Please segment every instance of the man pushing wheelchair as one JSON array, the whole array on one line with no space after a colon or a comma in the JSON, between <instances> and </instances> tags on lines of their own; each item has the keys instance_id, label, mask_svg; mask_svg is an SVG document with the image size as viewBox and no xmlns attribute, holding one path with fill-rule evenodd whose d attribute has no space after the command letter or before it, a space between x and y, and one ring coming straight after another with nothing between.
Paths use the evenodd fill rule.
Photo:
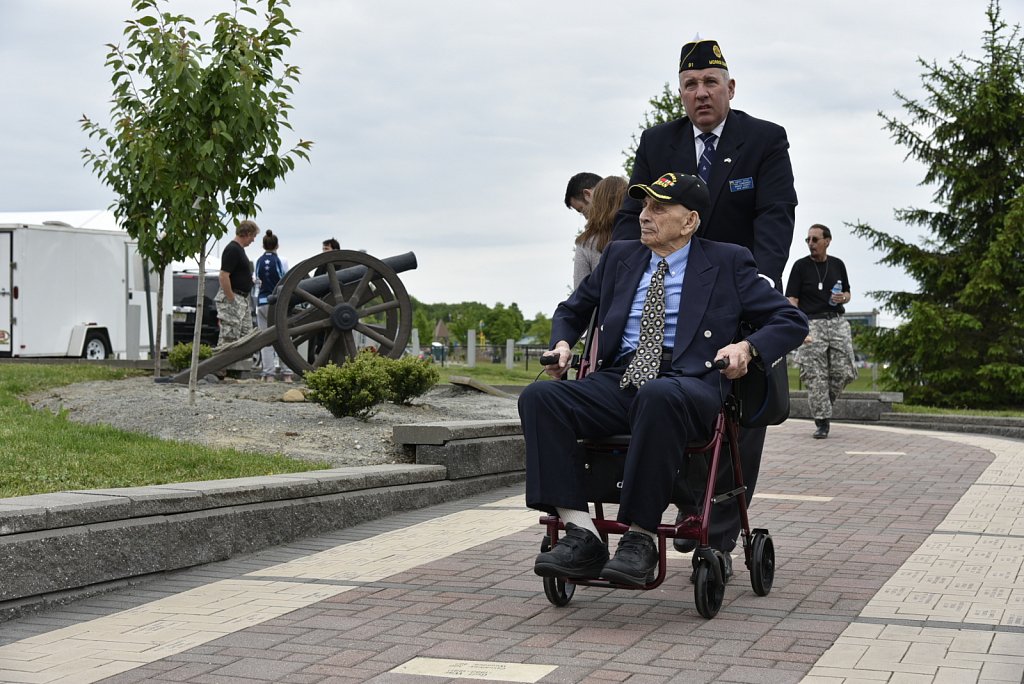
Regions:
<instances>
[{"instance_id":1,"label":"man pushing wheelchair","mask_svg":"<svg viewBox=\"0 0 1024 684\"><path fill-rule=\"evenodd\" d=\"M597 267L556 310L552 319L551 353L558 359L545 369L555 379L567 371L573 344L584 334L595 310L597 359L589 374L575 382L534 382L520 395L519 407L527 453L526 505L559 516L566 532L552 548L536 556L535 571L539 576L586 580L600 578L624 586L650 585L659 563L656 529L672 498L676 472L688 443L706 438L733 381L745 375L752 360L759 355L769 365L800 345L809 331L806 317L760 275L747 248L693 237L710 203L707 187L697 176L668 172L651 184L630 186L629 195L643 202L640 240L614 241L607 246ZM632 435L626 452L617 520L628 527L612 559L590 516L582 465L576 457L578 440L627 433ZM755 331L738 340L741 322ZM729 362L723 370L715 367L720 359Z\"/></svg>"}]
</instances>

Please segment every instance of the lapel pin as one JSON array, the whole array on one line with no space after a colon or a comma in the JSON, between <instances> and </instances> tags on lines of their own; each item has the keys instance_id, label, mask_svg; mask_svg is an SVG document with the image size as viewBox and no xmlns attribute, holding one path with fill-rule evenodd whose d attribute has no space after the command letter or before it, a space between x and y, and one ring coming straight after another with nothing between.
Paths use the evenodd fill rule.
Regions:
<instances>
[{"instance_id":1,"label":"lapel pin","mask_svg":"<svg viewBox=\"0 0 1024 684\"><path fill-rule=\"evenodd\" d=\"M731 163L731 158L728 158L728 157L724 159L724 163Z\"/></svg>"}]
</instances>

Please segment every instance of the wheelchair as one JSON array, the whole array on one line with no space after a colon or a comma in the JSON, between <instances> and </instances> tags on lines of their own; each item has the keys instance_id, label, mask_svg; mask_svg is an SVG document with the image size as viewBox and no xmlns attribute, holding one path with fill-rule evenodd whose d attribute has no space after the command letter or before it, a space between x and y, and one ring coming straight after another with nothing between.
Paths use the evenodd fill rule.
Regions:
<instances>
[{"instance_id":1,"label":"wheelchair","mask_svg":"<svg viewBox=\"0 0 1024 684\"><path fill-rule=\"evenodd\" d=\"M708 440L687 445L684 459L708 458L708 478L702 501L696 507L679 497L678 477L674 504L683 504L688 512L677 524L660 524L656 530L659 559L657 575L651 583L643 586L624 585L603 579L575 579L556 577L543 578L544 593L551 604L561 607L570 603L577 586L640 590L649 590L660 586L666 578L668 540L679 538L697 541L693 557L695 606L701 616L709 620L717 615L723 603L726 580L723 554L707 545L709 528L715 505L736 499L739 511L744 556L753 591L759 596L767 596L774 582L775 558L774 544L767 528L750 529L738 445L740 405L732 393L724 399L722 408L716 417ZM629 526L604 516L603 505L617 503L626 451L629 443L628 434L598 439L584 439L579 442L577 456L583 459L587 480L588 499L594 504L595 513L594 522L603 542L607 545L611 534L625 534ZM539 522L547 529L541 545L541 552L546 552L557 542L564 525L556 515L544 515ZM726 457L731 459L734 488L722 493L715 494L716 476ZM578 369L577 379L585 375L588 364L575 359L572 367ZM722 452L728 445L728 457Z\"/></svg>"}]
</instances>

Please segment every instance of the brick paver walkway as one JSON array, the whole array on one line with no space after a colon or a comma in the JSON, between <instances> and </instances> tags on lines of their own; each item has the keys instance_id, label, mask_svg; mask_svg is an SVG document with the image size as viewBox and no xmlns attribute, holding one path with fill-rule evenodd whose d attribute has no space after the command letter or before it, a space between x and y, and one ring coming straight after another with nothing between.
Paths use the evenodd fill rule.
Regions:
<instances>
[{"instance_id":1,"label":"brick paver walkway","mask_svg":"<svg viewBox=\"0 0 1024 684\"><path fill-rule=\"evenodd\" d=\"M766 598L754 595L740 555L720 613L710 622L697 615L689 582L689 557L671 554L669 580L650 592L580 588L566 608L550 606L531 567L543 531L515 488L385 519L237 559L173 573L0 624L0 682L292 682L296 683L489 681L562 682L1022 682L1024 666L1024 443L1013 440L836 424L828 441L811 441L808 421L792 421L770 431L751 523L770 529L778 552L775 586Z\"/></svg>"}]
</instances>

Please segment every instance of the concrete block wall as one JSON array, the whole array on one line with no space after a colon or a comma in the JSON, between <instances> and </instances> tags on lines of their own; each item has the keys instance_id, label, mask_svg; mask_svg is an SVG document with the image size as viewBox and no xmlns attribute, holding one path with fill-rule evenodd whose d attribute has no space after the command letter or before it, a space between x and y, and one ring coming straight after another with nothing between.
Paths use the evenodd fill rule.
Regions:
<instances>
[{"instance_id":1,"label":"concrete block wall","mask_svg":"<svg viewBox=\"0 0 1024 684\"><path fill-rule=\"evenodd\" d=\"M524 449L518 421L473 421L469 423L395 427L395 441L416 446L417 464L369 466L261 477L119 489L76 491L0 499L0 619L16 615L63 592L94 589L106 583L216 561L405 511L454 500L524 480Z\"/></svg>"},{"instance_id":2,"label":"concrete block wall","mask_svg":"<svg viewBox=\"0 0 1024 684\"><path fill-rule=\"evenodd\" d=\"M882 414L891 412L894 403L902 403L903 397L902 392L843 392L833 406L833 419L838 420L861 421L878 421ZM807 390L790 390L790 418L813 419L807 399Z\"/></svg>"}]
</instances>

